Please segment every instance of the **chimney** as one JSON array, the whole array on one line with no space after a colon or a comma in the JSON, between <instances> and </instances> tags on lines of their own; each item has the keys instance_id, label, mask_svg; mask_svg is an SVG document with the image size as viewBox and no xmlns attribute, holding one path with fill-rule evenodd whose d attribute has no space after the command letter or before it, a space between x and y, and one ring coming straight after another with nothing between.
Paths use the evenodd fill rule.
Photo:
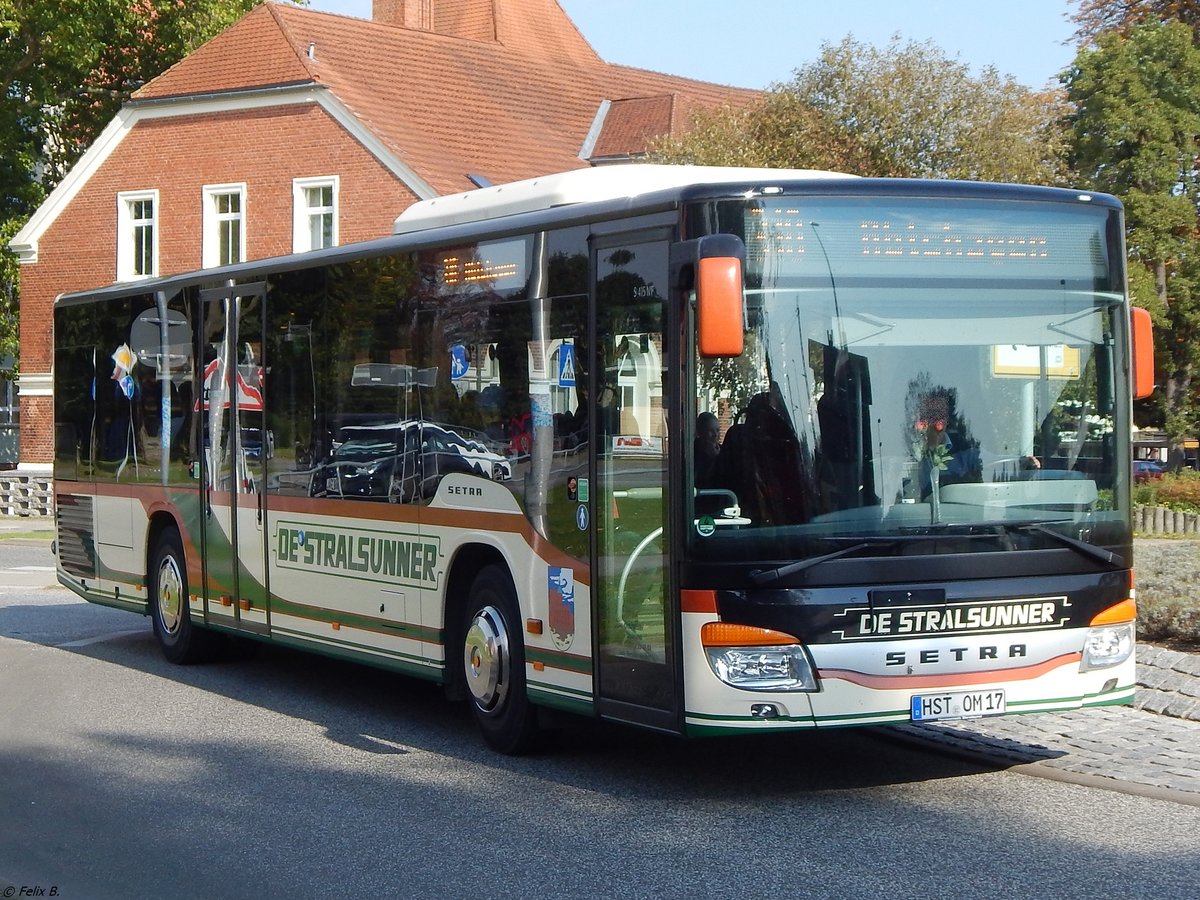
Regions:
<instances>
[{"instance_id":1,"label":"chimney","mask_svg":"<svg viewBox=\"0 0 1200 900\"><path fill-rule=\"evenodd\" d=\"M403 6L403 0L373 0L371 17L373 21L386 24L396 24L402 22Z\"/></svg>"},{"instance_id":2,"label":"chimney","mask_svg":"<svg viewBox=\"0 0 1200 900\"><path fill-rule=\"evenodd\" d=\"M433 31L433 0L373 0L372 20L379 23L400 26L418 30Z\"/></svg>"},{"instance_id":3,"label":"chimney","mask_svg":"<svg viewBox=\"0 0 1200 900\"><path fill-rule=\"evenodd\" d=\"M372 18L375 22L440 34L463 39L484 42L496 41L495 0L373 0Z\"/></svg>"}]
</instances>

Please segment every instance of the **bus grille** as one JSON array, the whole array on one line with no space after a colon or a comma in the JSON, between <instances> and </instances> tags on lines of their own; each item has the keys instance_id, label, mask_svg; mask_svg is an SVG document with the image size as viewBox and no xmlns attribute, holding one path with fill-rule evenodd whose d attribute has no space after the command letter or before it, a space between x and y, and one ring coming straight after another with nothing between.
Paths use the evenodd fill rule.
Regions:
<instances>
[{"instance_id":1,"label":"bus grille","mask_svg":"<svg viewBox=\"0 0 1200 900\"><path fill-rule=\"evenodd\" d=\"M81 578L96 578L96 559L93 508L93 499L89 496L58 494L56 498L57 522L57 546L59 563L64 571Z\"/></svg>"}]
</instances>

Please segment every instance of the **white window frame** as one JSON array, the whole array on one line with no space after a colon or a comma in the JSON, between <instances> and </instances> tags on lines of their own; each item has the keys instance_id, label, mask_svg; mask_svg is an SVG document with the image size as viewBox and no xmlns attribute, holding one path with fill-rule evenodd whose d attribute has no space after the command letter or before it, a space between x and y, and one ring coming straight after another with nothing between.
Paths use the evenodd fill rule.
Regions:
<instances>
[{"instance_id":1,"label":"white window frame","mask_svg":"<svg viewBox=\"0 0 1200 900\"><path fill-rule=\"evenodd\" d=\"M116 281L130 281L156 277L159 273L159 190L120 191L116 196L117 210L117 242ZM136 230L147 221L151 229L150 271L141 273L136 272L137 249ZM134 219L133 204L146 201L152 204L153 214L149 220Z\"/></svg>"},{"instance_id":2,"label":"white window frame","mask_svg":"<svg viewBox=\"0 0 1200 900\"><path fill-rule=\"evenodd\" d=\"M314 215L323 215L327 214L332 215L331 242L330 246L338 246L340 242L339 229L339 200L340 176L330 176L297 178L293 179L293 252L307 252L318 248L313 246L311 225ZM308 201L308 190L332 187L332 207L311 207Z\"/></svg>"},{"instance_id":3,"label":"white window frame","mask_svg":"<svg viewBox=\"0 0 1200 900\"><path fill-rule=\"evenodd\" d=\"M220 229L225 222L233 221L235 217L230 214L218 214L216 203L219 197L227 195L238 195L240 200L240 208L235 220L240 222L239 235L239 257L237 262L247 261L247 237L248 205L246 183L203 185L203 213L202 266L206 268L216 267L222 264L220 260Z\"/></svg>"}]
</instances>

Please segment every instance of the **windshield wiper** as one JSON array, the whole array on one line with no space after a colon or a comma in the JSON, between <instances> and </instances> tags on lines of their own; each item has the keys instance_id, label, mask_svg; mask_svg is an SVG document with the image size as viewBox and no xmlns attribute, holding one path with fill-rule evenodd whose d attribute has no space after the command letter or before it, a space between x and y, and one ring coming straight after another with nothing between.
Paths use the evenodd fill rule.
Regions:
<instances>
[{"instance_id":1,"label":"windshield wiper","mask_svg":"<svg viewBox=\"0 0 1200 900\"><path fill-rule=\"evenodd\" d=\"M825 563L871 547L888 547L903 543L913 543L923 541L936 541L941 538L950 538L982 540L996 537L995 533L955 534L951 532L943 532L917 535L896 535L885 537L859 539L845 547L822 555L803 559L773 568L753 571L749 578L756 587L767 586ZM1092 559L1118 569L1126 568L1126 561L1122 556L1076 538L1070 537L1047 527L1045 523L1034 522L1018 524L1002 524L1002 528L1010 532L1036 533Z\"/></svg>"},{"instance_id":2,"label":"windshield wiper","mask_svg":"<svg viewBox=\"0 0 1200 900\"><path fill-rule=\"evenodd\" d=\"M931 532L923 531L919 533L911 533L872 537L867 536L857 537L844 536L826 538L827 541L837 540L850 541L850 545L823 555L803 559L774 568L751 572L750 579L757 586L765 586L832 560L840 558L868 548L891 548L897 545L936 542L947 538L972 540L995 539L995 534L958 534L943 531Z\"/></svg>"},{"instance_id":3,"label":"windshield wiper","mask_svg":"<svg viewBox=\"0 0 1200 900\"><path fill-rule=\"evenodd\" d=\"M1011 530L1025 533L1032 532L1049 538L1079 553L1118 569L1127 567L1126 561L1123 557L1097 546L1050 529L1041 523L1025 523L1027 524L1005 526Z\"/></svg>"},{"instance_id":4,"label":"windshield wiper","mask_svg":"<svg viewBox=\"0 0 1200 900\"><path fill-rule=\"evenodd\" d=\"M804 559L771 569L754 571L750 576L751 581L758 587L777 582L785 578L821 564L853 553L881 543L881 541L860 541L851 545L823 555ZM890 544L895 542L888 540L882 543Z\"/></svg>"}]
</instances>

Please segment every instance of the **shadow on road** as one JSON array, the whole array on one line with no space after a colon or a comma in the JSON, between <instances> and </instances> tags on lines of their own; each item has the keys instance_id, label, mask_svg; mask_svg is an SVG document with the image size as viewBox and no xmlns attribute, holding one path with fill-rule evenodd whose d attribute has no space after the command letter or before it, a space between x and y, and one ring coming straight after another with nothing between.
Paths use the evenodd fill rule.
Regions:
<instances>
[{"instance_id":1,"label":"shadow on road","mask_svg":"<svg viewBox=\"0 0 1200 900\"><path fill-rule=\"evenodd\" d=\"M417 750L461 758L594 790L596 774L620 771L624 777L609 789L632 796L648 790L677 793L679 797L745 797L844 790L962 776L985 771L989 767L895 743L886 728L840 729L826 731L684 739L568 715L556 715L548 748L536 756L506 759L485 747L464 704L447 703L439 686L399 674L282 647L234 639L223 661L196 666L175 666L162 659L147 619L70 600L49 605L0 606L0 635L65 651L160 678L318 725L328 741L368 754L401 756Z\"/></svg>"}]
</instances>

